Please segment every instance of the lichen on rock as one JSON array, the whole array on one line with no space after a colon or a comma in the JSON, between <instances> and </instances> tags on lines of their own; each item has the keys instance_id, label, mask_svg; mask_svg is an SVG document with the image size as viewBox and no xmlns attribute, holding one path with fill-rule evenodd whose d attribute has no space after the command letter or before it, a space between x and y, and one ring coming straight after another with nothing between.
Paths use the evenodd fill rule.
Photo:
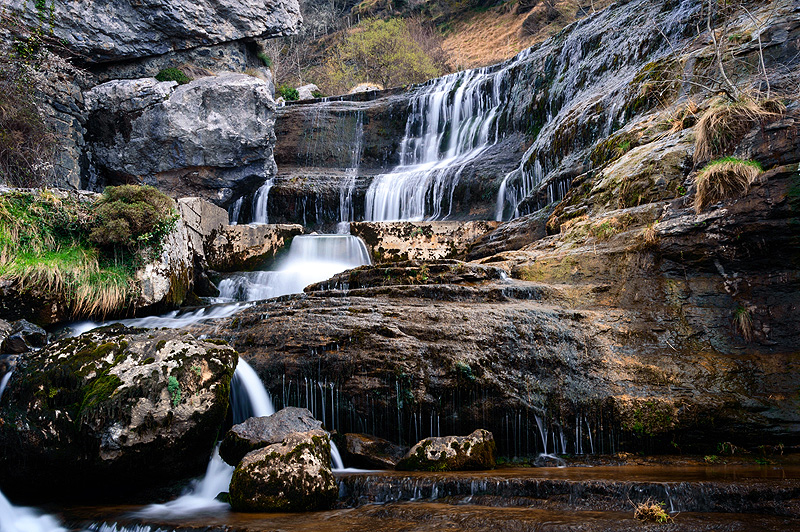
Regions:
<instances>
[{"instance_id":1,"label":"lichen on rock","mask_svg":"<svg viewBox=\"0 0 800 532\"><path fill-rule=\"evenodd\" d=\"M411 448L405 456L396 466L396 470L425 471L452 471L494 469L495 465L495 457L496 447L492 433L483 429L477 429L469 435L462 437L456 436L434 437L424 439Z\"/></svg>"}]
</instances>

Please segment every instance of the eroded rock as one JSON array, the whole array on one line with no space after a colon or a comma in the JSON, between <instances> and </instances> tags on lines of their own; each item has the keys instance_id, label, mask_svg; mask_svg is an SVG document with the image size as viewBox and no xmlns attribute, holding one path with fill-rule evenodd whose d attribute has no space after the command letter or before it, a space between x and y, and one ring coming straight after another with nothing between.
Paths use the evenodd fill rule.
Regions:
<instances>
[{"instance_id":1,"label":"eroded rock","mask_svg":"<svg viewBox=\"0 0 800 532\"><path fill-rule=\"evenodd\" d=\"M6 338L2 340L2 344L0 351L5 354L16 354L25 353L35 348L43 347L47 341L47 332L42 328L23 319L12 323L7 329L0 325L0 336L5 328L8 334ZM7 322L2 323L7 325Z\"/></svg>"},{"instance_id":2,"label":"eroded rock","mask_svg":"<svg viewBox=\"0 0 800 532\"><path fill-rule=\"evenodd\" d=\"M270 416L249 418L244 422L233 427L226 435L220 446L220 456L229 464L235 466L241 461L244 456L252 451L274 444L283 442L291 433L303 433L322 429L322 423L314 418L311 412L307 409L294 407L287 407Z\"/></svg>"},{"instance_id":3,"label":"eroded rock","mask_svg":"<svg viewBox=\"0 0 800 532\"><path fill-rule=\"evenodd\" d=\"M235 351L227 346L197 340L190 335L172 331L150 331L112 326L56 342L41 350L21 357L0 403L0 482L4 494L69 497L90 493L103 495L159 486L203 472L219 429L228 409L230 381L238 359Z\"/></svg>"},{"instance_id":4,"label":"eroded rock","mask_svg":"<svg viewBox=\"0 0 800 532\"><path fill-rule=\"evenodd\" d=\"M319 429L303 433L294 433L287 436L282 443L276 444L251 452L245 456L234 472L230 487L230 504L235 511L263 512L293 512L329 509L337 499L339 491L338 485L331 471L329 434Z\"/></svg>"},{"instance_id":5,"label":"eroded rock","mask_svg":"<svg viewBox=\"0 0 800 532\"><path fill-rule=\"evenodd\" d=\"M403 458L396 465L396 470L417 471L452 471L493 469L495 465L495 457L496 447L492 433L483 429L478 429L467 436L461 437L457 436L433 437L425 439L413 446Z\"/></svg>"},{"instance_id":6,"label":"eroded rock","mask_svg":"<svg viewBox=\"0 0 800 532\"><path fill-rule=\"evenodd\" d=\"M394 469L398 462L403 458L407 451L407 447L398 446L387 440L366 434L349 433L344 435L344 444L342 448L343 459L352 467L366 469Z\"/></svg>"}]
</instances>

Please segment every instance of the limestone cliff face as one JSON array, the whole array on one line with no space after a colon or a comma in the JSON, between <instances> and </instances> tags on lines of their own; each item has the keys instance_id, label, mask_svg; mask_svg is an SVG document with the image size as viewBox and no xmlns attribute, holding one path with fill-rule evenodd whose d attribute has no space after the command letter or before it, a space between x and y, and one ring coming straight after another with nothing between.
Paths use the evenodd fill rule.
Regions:
<instances>
[{"instance_id":1,"label":"limestone cliff face","mask_svg":"<svg viewBox=\"0 0 800 532\"><path fill-rule=\"evenodd\" d=\"M157 0L138 2L127 0L99 1L94 0L46 2L44 8L37 8L31 0L10 0L7 5L11 13L20 15L22 19L32 26L38 26L41 17L51 25L56 38L63 41L69 49L91 63L118 61L164 54L169 52L249 38L280 36L294 33L302 20L297 0L263 0L243 2L235 0L189 2Z\"/></svg>"}]
</instances>

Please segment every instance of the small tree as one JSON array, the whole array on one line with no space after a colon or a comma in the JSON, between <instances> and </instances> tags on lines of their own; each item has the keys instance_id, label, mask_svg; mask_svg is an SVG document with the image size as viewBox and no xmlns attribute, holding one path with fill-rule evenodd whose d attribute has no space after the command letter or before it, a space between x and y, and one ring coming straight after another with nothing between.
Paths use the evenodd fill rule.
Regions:
<instances>
[{"instance_id":1,"label":"small tree","mask_svg":"<svg viewBox=\"0 0 800 532\"><path fill-rule=\"evenodd\" d=\"M405 21L401 19L380 20L375 18L363 21L347 34L328 59L325 66L328 82L334 90L329 92L342 92L361 82L376 82L385 87L392 87L421 82L436 77L442 73L433 60L413 38Z\"/></svg>"}]
</instances>

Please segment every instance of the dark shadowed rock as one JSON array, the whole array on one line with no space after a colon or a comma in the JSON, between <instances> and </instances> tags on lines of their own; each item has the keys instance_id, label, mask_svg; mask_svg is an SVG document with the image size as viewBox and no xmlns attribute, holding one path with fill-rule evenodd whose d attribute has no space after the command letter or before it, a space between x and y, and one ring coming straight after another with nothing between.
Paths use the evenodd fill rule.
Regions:
<instances>
[{"instance_id":1,"label":"dark shadowed rock","mask_svg":"<svg viewBox=\"0 0 800 532\"><path fill-rule=\"evenodd\" d=\"M235 351L229 347L197 340L190 335L172 331L148 331L111 326L59 341L20 359L0 403L0 484L3 492L15 496L30 495L67 498L90 494L108 497L139 489L157 487L203 472L228 408L230 381L238 359Z\"/></svg>"},{"instance_id":2,"label":"dark shadowed rock","mask_svg":"<svg viewBox=\"0 0 800 532\"><path fill-rule=\"evenodd\" d=\"M495 459L496 447L492 433L483 429L479 429L464 437L452 436L427 438L414 445L396 466L396 470L415 471L451 471L492 469L496 466Z\"/></svg>"},{"instance_id":3,"label":"dark shadowed rock","mask_svg":"<svg viewBox=\"0 0 800 532\"><path fill-rule=\"evenodd\" d=\"M22 319L11 324L8 335L2 342L1 352L7 354L18 354L27 352L34 348L39 348L44 346L47 341L47 332L40 327Z\"/></svg>"},{"instance_id":4,"label":"dark shadowed rock","mask_svg":"<svg viewBox=\"0 0 800 532\"><path fill-rule=\"evenodd\" d=\"M229 430L220 446L220 455L228 464L236 466L245 455L255 450L284 441L289 434L296 433L304 433L322 428L322 423L314 418L310 411L304 408L288 407L270 416L258 417L251 418Z\"/></svg>"},{"instance_id":5,"label":"dark shadowed rock","mask_svg":"<svg viewBox=\"0 0 800 532\"><path fill-rule=\"evenodd\" d=\"M338 485L331 471L329 434L321 430L313 430L309 432L288 434L284 441L247 454L235 469L230 486L230 504L235 511L261 512L297 512L329 509L337 499L339 491Z\"/></svg>"},{"instance_id":6,"label":"dark shadowed rock","mask_svg":"<svg viewBox=\"0 0 800 532\"><path fill-rule=\"evenodd\" d=\"M348 433L344 435L344 445L341 451L345 462L351 467L366 469L393 469L406 453L408 449L394 444L381 438L365 434Z\"/></svg>"}]
</instances>

